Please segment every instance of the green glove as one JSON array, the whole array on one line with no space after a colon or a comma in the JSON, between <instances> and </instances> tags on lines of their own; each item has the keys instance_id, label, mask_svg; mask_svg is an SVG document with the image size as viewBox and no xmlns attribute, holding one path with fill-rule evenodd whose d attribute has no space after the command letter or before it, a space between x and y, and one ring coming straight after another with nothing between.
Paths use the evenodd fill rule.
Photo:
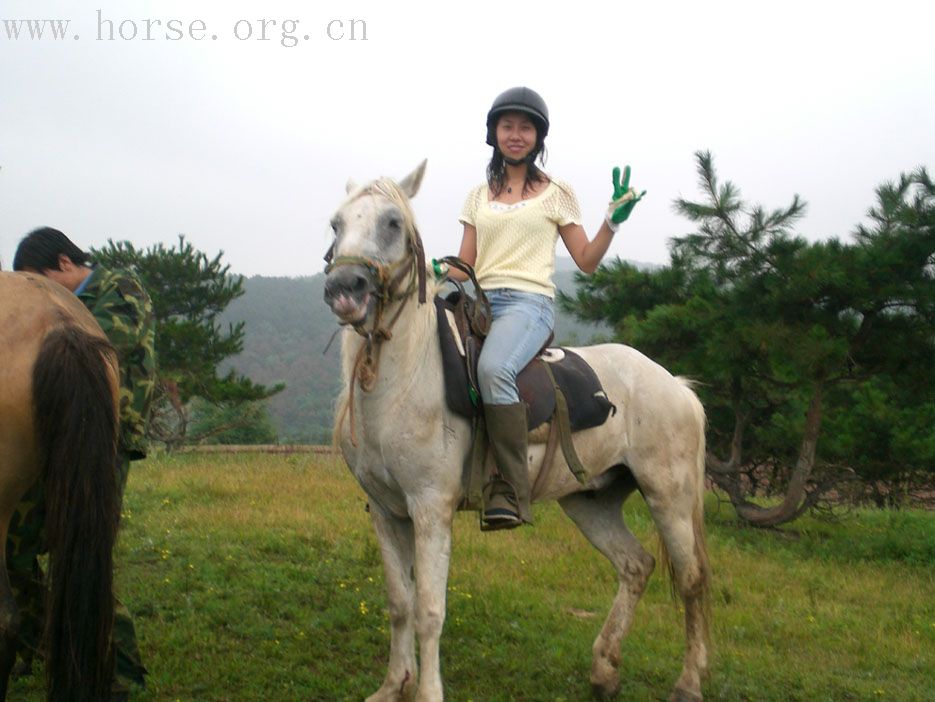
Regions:
<instances>
[{"instance_id":1,"label":"green glove","mask_svg":"<svg viewBox=\"0 0 935 702\"><path fill-rule=\"evenodd\" d=\"M605 217L606 222L612 231L616 231L620 223L626 221L635 206L642 198L646 194L645 190L637 196L636 189L629 187L630 175L631 171L630 166L625 166L623 180L620 179L620 167L615 167L612 171L613 197Z\"/></svg>"},{"instance_id":2,"label":"green glove","mask_svg":"<svg viewBox=\"0 0 935 702\"><path fill-rule=\"evenodd\" d=\"M446 277L448 273L449 267L447 264L440 262L433 258L431 261L433 271L436 281L439 281Z\"/></svg>"}]
</instances>

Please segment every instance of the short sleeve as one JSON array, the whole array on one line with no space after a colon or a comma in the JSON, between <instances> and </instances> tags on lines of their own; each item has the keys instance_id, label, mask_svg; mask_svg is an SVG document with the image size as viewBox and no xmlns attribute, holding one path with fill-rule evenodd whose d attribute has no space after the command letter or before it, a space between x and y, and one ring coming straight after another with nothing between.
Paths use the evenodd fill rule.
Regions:
<instances>
[{"instance_id":1,"label":"short sleeve","mask_svg":"<svg viewBox=\"0 0 935 702\"><path fill-rule=\"evenodd\" d=\"M564 226L568 224L581 224L582 218L579 202L571 186L566 183L553 179L555 187L553 192L544 203L551 219L559 226Z\"/></svg>"},{"instance_id":2,"label":"short sleeve","mask_svg":"<svg viewBox=\"0 0 935 702\"><path fill-rule=\"evenodd\" d=\"M476 216L478 208L480 204L480 198L485 186L482 184L472 189L469 193L466 199L459 218L460 223L476 226Z\"/></svg>"}]
</instances>

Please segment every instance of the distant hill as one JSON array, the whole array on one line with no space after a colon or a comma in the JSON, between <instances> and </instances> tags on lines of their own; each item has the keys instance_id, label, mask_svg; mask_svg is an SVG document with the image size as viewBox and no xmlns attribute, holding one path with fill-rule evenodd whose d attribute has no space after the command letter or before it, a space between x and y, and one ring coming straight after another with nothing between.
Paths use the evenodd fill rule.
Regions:
<instances>
[{"instance_id":1,"label":"distant hill","mask_svg":"<svg viewBox=\"0 0 935 702\"><path fill-rule=\"evenodd\" d=\"M285 390L269 400L269 411L280 441L284 443L330 443L333 402L340 384L340 371L337 339L326 356L324 352L330 338L338 328L330 311L323 302L324 275L298 278L252 277L244 281L245 294L230 304L221 323L245 321L244 351L229 361L221 370L232 368L257 382L269 385L281 382L286 384Z\"/></svg>"},{"instance_id":2,"label":"distant hill","mask_svg":"<svg viewBox=\"0 0 935 702\"><path fill-rule=\"evenodd\" d=\"M309 277L293 278L255 276L244 280L245 294L229 306L221 323L245 321L244 351L222 367L222 371L232 368L257 382L268 385L283 382L287 388L269 401L269 411L282 443L330 443L334 401L340 387L339 339L335 339L328 352L324 353L330 339L339 328L323 300L324 274ZM580 345L609 334L605 327L581 322L558 310L556 322L556 339L559 344ZM559 289L571 294L574 290L574 264L568 259L559 259L554 280Z\"/></svg>"}]
</instances>

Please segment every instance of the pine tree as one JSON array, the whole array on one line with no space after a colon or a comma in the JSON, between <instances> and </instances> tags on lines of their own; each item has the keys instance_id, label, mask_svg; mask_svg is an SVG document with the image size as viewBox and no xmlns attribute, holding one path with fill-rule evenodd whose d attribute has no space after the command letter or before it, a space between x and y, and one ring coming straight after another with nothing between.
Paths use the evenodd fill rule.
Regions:
<instances>
[{"instance_id":1,"label":"pine tree","mask_svg":"<svg viewBox=\"0 0 935 702\"><path fill-rule=\"evenodd\" d=\"M679 373L696 378L709 416L708 475L728 494L740 517L764 527L789 521L818 503L823 493L846 476L931 470L932 423L925 427L908 442L896 417L907 419L902 409L908 401L918 417L932 416L933 286L933 202L931 184L924 169L878 189L879 206L870 212L875 227L858 229L853 245L834 240L811 244L793 232L806 204L796 195L787 207L770 212L746 205L732 182L719 183L710 153L696 153L702 201L677 200L674 208L696 226L696 232L673 240L670 265L657 271L640 271L620 261L601 268L590 280L582 278L576 299L564 298L563 305L585 318L610 322L620 337ZM845 420L856 407L882 433L892 450L875 451L873 462L867 460L860 427ZM759 489L782 495L780 503L764 507L748 498ZM903 406L873 401L885 392L899 393ZM900 467L882 464L899 456ZM824 441L829 426L832 440Z\"/></svg>"},{"instance_id":2,"label":"pine tree","mask_svg":"<svg viewBox=\"0 0 935 702\"><path fill-rule=\"evenodd\" d=\"M156 332L158 384L150 432L153 438L172 446L198 438L188 436L191 400L196 397L216 406L230 408L265 399L282 390L284 386L264 387L231 370L225 376L218 376L218 364L243 350L244 323L228 324L226 331L216 320L230 302L243 294L243 278L230 274L229 266L221 263L223 251L212 259L194 248L181 234L177 246L168 247L160 243L141 251L126 241L115 242L110 239L102 250L92 250L92 258L109 267L131 268L139 275L153 302Z\"/></svg>"}]
</instances>

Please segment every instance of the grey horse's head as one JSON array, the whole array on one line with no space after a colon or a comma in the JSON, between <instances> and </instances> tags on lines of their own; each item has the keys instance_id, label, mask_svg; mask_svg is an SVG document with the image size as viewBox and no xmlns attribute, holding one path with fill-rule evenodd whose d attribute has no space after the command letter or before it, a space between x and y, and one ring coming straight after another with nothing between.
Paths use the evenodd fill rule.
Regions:
<instances>
[{"instance_id":1,"label":"grey horse's head","mask_svg":"<svg viewBox=\"0 0 935 702\"><path fill-rule=\"evenodd\" d=\"M347 198L331 219L334 239L327 261L324 299L341 324L361 326L373 315L378 303L394 292L399 280L423 263L413 258L415 248L421 258L421 249L408 200L418 193L427 163L423 161L415 170L397 183L387 179L380 179L364 186L358 186L352 180L347 183Z\"/></svg>"}]
</instances>

